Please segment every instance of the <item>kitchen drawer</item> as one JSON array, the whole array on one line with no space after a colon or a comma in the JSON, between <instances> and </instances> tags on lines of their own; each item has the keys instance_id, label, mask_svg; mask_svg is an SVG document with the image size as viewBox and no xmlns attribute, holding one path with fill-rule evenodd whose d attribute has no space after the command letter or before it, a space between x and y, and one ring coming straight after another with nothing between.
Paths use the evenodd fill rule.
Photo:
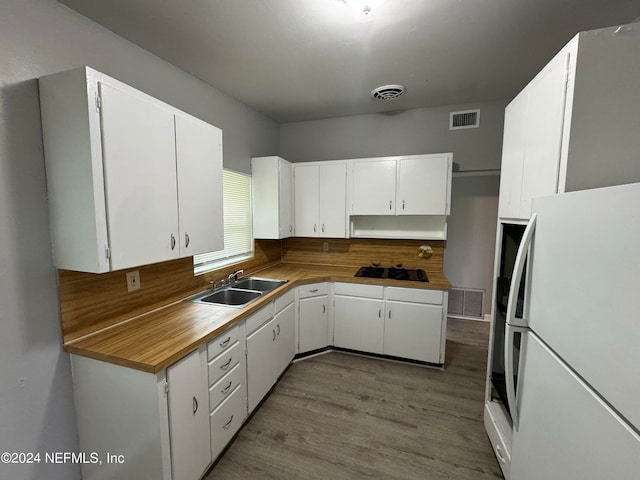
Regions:
<instances>
[{"instance_id":1,"label":"kitchen drawer","mask_svg":"<svg viewBox=\"0 0 640 480\"><path fill-rule=\"evenodd\" d=\"M431 290L414 288L386 287L386 299L391 300L407 302L424 303L442 305L443 301L443 291L439 290Z\"/></svg>"},{"instance_id":2,"label":"kitchen drawer","mask_svg":"<svg viewBox=\"0 0 640 480\"><path fill-rule=\"evenodd\" d=\"M244 350L240 342L236 342L236 343L223 352L213 360L208 363L208 371L209 385L213 385L221 378L233 369L238 363L244 355Z\"/></svg>"},{"instance_id":3,"label":"kitchen drawer","mask_svg":"<svg viewBox=\"0 0 640 480\"><path fill-rule=\"evenodd\" d=\"M496 405L491 406L485 402L485 410L484 419L485 429L490 439L496 458L506 480L509 479L510 473L510 464L511 460L510 449L507 448L507 442L503 436L501 429L494 416L492 411L492 407L496 409Z\"/></svg>"},{"instance_id":4,"label":"kitchen drawer","mask_svg":"<svg viewBox=\"0 0 640 480\"><path fill-rule=\"evenodd\" d=\"M215 410L219 404L233 393L238 386L244 387L246 375L245 374L244 363L241 362L234 367L229 373L224 376L216 383L209 388L209 405L210 411Z\"/></svg>"},{"instance_id":5,"label":"kitchen drawer","mask_svg":"<svg viewBox=\"0 0 640 480\"><path fill-rule=\"evenodd\" d=\"M220 454L242 425L247 414L246 397L246 389L241 385L210 414L211 447L212 459L215 460Z\"/></svg>"},{"instance_id":6,"label":"kitchen drawer","mask_svg":"<svg viewBox=\"0 0 640 480\"><path fill-rule=\"evenodd\" d=\"M383 286L372 285L353 283L335 283L335 289L334 291L336 295L340 295L362 297L376 299L383 299Z\"/></svg>"},{"instance_id":7,"label":"kitchen drawer","mask_svg":"<svg viewBox=\"0 0 640 480\"><path fill-rule=\"evenodd\" d=\"M301 299L318 296L327 295L328 293L328 285L325 281L321 283L316 283L307 285L299 286L298 289L298 298Z\"/></svg>"},{"instance_id":8,"label":"kitchen drawer","mask_svg":"<svg viewBox=\"0 0 640 480\"><path fill-rule=\"evenodd\" d=\"M246 336L248 336L261 326L267 321L274 316L275 310L275 306L274 302L270 302L270 303L263 307L259 310L246 318L245 325Z\"/></svg>"},{"instance_id":9,"label":"kitchen drawer","mask_svg":"<svg viewBox=\"0 0 640 480\"><path fill-rule=\"evenodd\" d=\"M207 358L209 361L213 359L225 350L233 346L241 337L241 329L237 323L212 340L207 345Z\"/></svg>"},{"instance_id":10,"label":"kitchen drawer","mask_svg":"<svg viewBox=\"0 0 640 480\"><path fill-rule=\"evenodd\" d=\"M295 289L290 289L285 293L275 299L275 314L281 311L287 306L293 302L295 298Z\"/></svg>"}]
</instances>

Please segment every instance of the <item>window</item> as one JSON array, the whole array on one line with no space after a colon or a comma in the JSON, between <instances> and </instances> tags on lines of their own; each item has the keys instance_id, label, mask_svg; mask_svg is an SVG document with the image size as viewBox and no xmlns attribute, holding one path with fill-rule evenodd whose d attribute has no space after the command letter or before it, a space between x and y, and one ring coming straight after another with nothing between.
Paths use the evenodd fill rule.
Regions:
<instances>
[{"instance_id":1,"label":"window","mask_svg":"<svg viewBox=\"0 0 640 480\"><path fill-rule=\"evenodd\" d=\"M224 250L212 252L194 256L194 273L198 274L248 259L253 257L252 219L251 214L251 175L224 169L223 174L223 198L224 220Z\"/></svg>"}]
</instances>

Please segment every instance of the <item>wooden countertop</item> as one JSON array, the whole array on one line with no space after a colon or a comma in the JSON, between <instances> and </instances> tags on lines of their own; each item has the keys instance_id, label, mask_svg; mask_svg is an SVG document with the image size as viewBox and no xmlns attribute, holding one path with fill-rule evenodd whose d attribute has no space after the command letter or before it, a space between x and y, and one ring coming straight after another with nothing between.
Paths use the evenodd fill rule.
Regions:
<instances>
[{"instance_id":1,"label":"wooden countertop","mask_svg":"<svg viewBox=\"0 0 640 480\"><path fill-rule=\"evenodd\" d=\"M188 301L180 301L121 323L92 335L68 343L63 347L66 352L84 356L148 372L156 373L182 358L201 344L213 339L230 325L250 315L283 293L299 285L323 281L346 282L428 289L449 290L451 285L444 275L438 272L427 272L429 283L354 277L357 267L321 266L283 263L257 272L252 276L287 280L286 284L270 292L248 306L241 309L202 304Z\"/></svg>"}]
</instances>

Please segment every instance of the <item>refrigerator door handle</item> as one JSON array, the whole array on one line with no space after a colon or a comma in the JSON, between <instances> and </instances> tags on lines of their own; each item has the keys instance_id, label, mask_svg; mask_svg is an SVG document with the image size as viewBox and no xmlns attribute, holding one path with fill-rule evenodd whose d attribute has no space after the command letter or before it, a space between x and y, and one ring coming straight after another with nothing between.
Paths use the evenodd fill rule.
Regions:
<instances>
[{"instance_id":1,"label":"refrigerator door handle","mask_svg":"<svg viewBox=\"0 0 640 480\"><path fill-rule=\"evenodd\" d=\"M534 213L525 229L515 260L514 271L512 275L507 306L506 319L506 324L517 325L520 323L515 318L518 294L520 284L529 247L531 243L536 226L537 214ZM520 326L528 326L528 322L524 317L524 311L522 321L525 323Z\"/></svg>"},{"instance_id":2,"label":"refrigerator door handle","mask_svg":"<svg viewBox=\"0 0 640 480\"><path fill-rule=\"evenodd\" d=\"M517 332L524 334L529 331L527 328L513 326L507 323L505 326L505 345L504 349L505 361L505 384L509 411L511 416L514 431L518 431L519 421L519 413L516 401L516 388L514 378L514 334ZM522 356L522 347L520 351L520 356Z\"/></svg>"}]
</instances>

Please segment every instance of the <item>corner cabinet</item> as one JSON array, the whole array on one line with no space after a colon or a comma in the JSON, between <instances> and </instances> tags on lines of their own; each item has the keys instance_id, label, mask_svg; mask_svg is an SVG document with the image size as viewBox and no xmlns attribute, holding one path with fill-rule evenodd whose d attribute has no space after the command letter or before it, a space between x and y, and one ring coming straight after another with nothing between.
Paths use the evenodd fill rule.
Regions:
<instances>
[{"instance_id":1,"label":"corner cabinet","mask_svg":"<svg viewBox=\"0 0 640 480\"><path fill-rule=\"evenodd\" d=\"M326 162L294 164L294 187L295 233L297 237L314 237L345 238L347 231L346 187L347 177L347 162L341 162L326 161Z\"/></svg>"},{"instance_id":2,"label":"corner cabinet","mask_svg":"<svg viewBox=\"0 0 640 480\"><path fill-rule=\"evenodd\" d=\"M293 173L292 166L288 161L276 156L256 157L251 158L253 221L253 232L254 238L263 239L279 239L291 237L294 233L293 214Z\"/></svg>"},{"instance_id":3,"label":"corner cabinet","mask_svg":"<svg viewBox=\"0 0 640 480\"><path fill-rule=\"evenodd\" d=\"M637 86L640 81L640 30L631 26L622 26L579 33L543 68L506 108L505 117L498 216L505 219L526 220L531 216L531 200L538 196L636 182L640 181L640 167L638 163L640 148L640 137L631 125L635 125L640 105Z\"/></svg>"},{"instance_id":4,"label":"corner cabinet","mask_svg":"<svg viewBox=\"0 0 640 480\"><path fill-rule=\"evenodd\" d=\"M330 335L329 289L327 282L323 282L297 287L298 309L298 330L297 353L304 353L325 348L331 344Z\"/></svg>"},{"instance_id":5,"label":"corner cabinet","mask_svg":"<svg viewBox=\"0 0 640 480\"><path fill-rule=\"evenodd\" d=\"M41 78L39 83L54 260L57 268L95 273L101 273L223 249L222 196L222 131L99 72L86 67Z\"/></svg>"}]
</instances>

